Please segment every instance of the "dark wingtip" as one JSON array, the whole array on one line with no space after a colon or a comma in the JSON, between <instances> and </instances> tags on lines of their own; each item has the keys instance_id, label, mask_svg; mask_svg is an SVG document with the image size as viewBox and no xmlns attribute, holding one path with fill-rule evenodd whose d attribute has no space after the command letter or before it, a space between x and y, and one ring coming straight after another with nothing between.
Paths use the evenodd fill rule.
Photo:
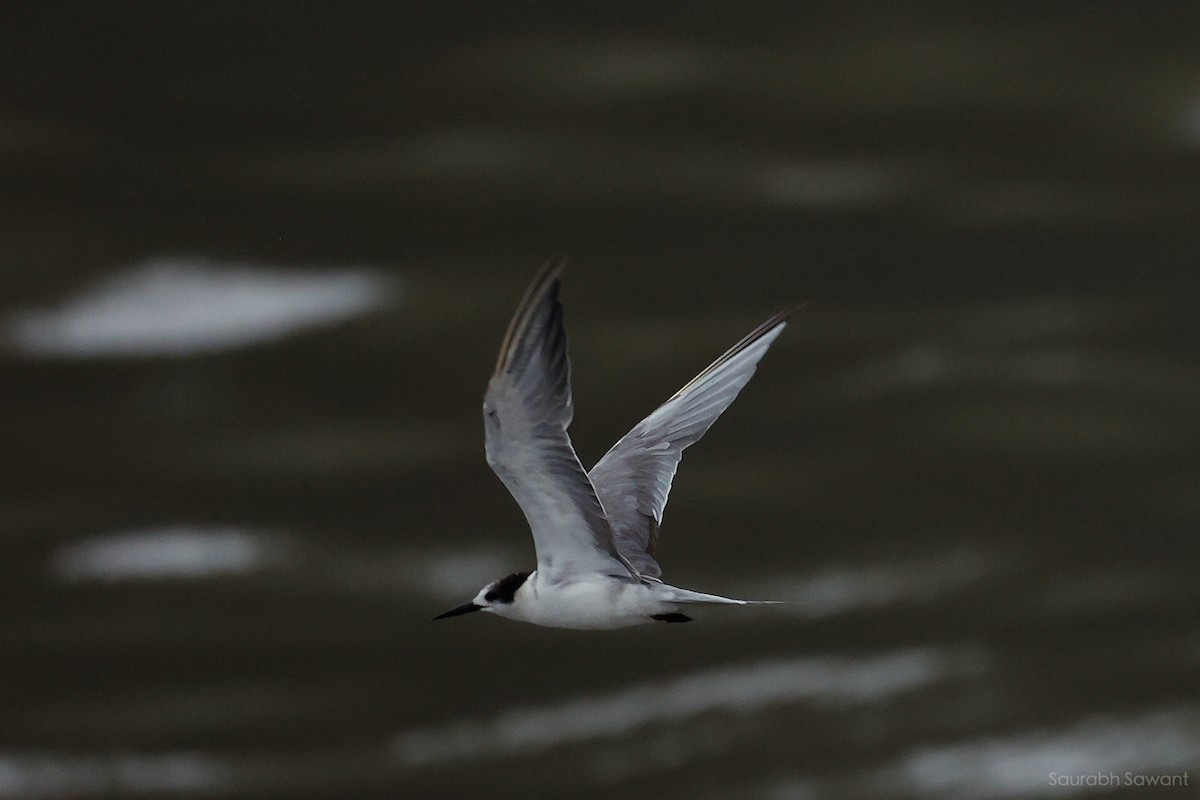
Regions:
<instances>
[{"instance_id":1,"label":"dark wingtip","mask_svg":"<svg viewBox=\"0 0 1200 800\"><path fill-rule=\"evenodd\" d=\"M758 327L758 331L767 331L784 321L803 308L807 307L811 301L804 300L796 303L790 304L774 314Z\"/></svg>"},{"instance_id":2,"label":"dark wingtip","mask_svg":"<svg viewBox=\"0 0 1200 800\"><path fill-rule=\"evenodd\" d=\"M709 365L690 381L678 390L672 398L678 397L687 391L698 382L702 380L763 337L783 325L791 314L807 305L806 301L788 306L774 314L756 327Z\"/></svg>"},{"instance_id":3,"label":"dark wingtip","mask_svg":"<svg viewBox=\"0 0 1200 800\"><path fill-rule=\"evenodd\" d=\"M808 305L807 300L787 306L774 314L758 326L727 351L713 366L736 354L785 322L795 312Z\"/></svg>"},{"instance_id":4,"label":"dark wingtip","mask_svg":"<svg viewBox=\"0 0 1200 800\"><path fill-rule=\"evenodd\" d=\"M527 323L532 314L548 294L557 295L561 273L567 263L566 256L557 256L544 263L527 288L510 323L503 339L494 375L498 375L503 373L512 357L514 344L520 338L521 330Z\"/></svg>"}]
</instances>

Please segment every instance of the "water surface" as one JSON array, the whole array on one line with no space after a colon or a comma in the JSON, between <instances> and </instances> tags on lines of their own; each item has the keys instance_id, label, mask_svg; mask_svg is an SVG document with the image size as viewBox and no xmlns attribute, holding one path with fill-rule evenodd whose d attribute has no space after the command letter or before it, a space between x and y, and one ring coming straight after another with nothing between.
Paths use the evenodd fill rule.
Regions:
<instances>
[{"instance_id":1,"label":"water surface","mask_svg":"<svg viewBox=\"0 0 1200 800\"><path fill-rule=\"evenodd\" d=\"M771 8L722 22L694 12L471 4L433 11L371 4L322 12L269 3L234 12L189 3L76 13L9 12L0 82L0 493L0 797L453 797L529 793L546 798L919 798L1194 797L1180 776L1200 773L1200 525L1200 351L1194 285L1200 241L1200 73L1193 13L1100 5L1008 4L967 16L937 5L868 16L837 4ZM431 623L490 579L532 564L522 515L483 462L479 401L509 314L541 260L570 254L564 292L576 391L575 443L587 463L714 357L782 305L807 301L734 407L682 462L659 550L668 580L713 591L793 600L785 609L710 611L693 623L596 634L544 630L484 617Z\"/></svg>"}]
</instances>

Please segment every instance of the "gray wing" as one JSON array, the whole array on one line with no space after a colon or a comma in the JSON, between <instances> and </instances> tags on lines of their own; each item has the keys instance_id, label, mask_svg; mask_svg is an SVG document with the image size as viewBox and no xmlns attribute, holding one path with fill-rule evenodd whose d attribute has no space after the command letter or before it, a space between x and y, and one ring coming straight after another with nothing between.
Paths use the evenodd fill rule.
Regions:
<instances>
[{"instance_id":1,"label":"gray wing","mask_svg":"<svg viewBox=\"0 0 1200 800\"><path fill-rule=\"evenodd\" d=\"M635 574L614 546L610 528L594 489L573 448L566 430L573 416L565 331L562 324L562 309L558 300L559 276L563 262L548 262L531 284L512 321L501 348L498 364L486 391L483 408L485 424L487 461L520 505L531 528L535 544L539 574L552 579L579 573Z\"/></svg>"},{"instance_id":2,"label":"gray wing","mask_svg":"<svg viewBox=\"0 0 1200 800\"><path fill-rule=\"evenodd\" d=\"M654 557L658 531L673 479L684 449L699 440L719 416L733 401L754 374L757 364L786 325L785 318L794 309L788 309L773 316L731 348L617 442L588 474L607 514L617 548L643 577L658 578L662 572Z\"/></svg>"}]
</instances>

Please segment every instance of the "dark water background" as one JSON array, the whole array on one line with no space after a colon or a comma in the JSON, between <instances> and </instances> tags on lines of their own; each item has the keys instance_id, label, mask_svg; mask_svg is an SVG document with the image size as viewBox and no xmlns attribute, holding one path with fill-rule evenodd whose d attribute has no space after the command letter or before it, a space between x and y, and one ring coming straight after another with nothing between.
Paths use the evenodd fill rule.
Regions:
<instances>
[{"instance_id":1,"label":"dark water background","mask_svg":"<svg viewBox=\"0 0 1200 800\"><path fill-rule=\"evenodd\" d=\"M1200 338L1196 316L1200 235L1200 13L1187 3L760 4L750 9L689 4L217 4L210 3L5 4L0 24L0 797L480 797L599 798L1194 797L1200 768ZM795 599L786 611L708 613L695 623L604 633L555 632L479 616L433 624L430 615L470 598L485 580L532 564L521 514L483 462L480 396L509 313L539 262L559 252L573 257L564 292L575 372L577 446L587 463L713 357L781 305L808 300L740 400L683 462L665 521L661 553L668 580L716 592Z\"/></svg>"}]
</instances>

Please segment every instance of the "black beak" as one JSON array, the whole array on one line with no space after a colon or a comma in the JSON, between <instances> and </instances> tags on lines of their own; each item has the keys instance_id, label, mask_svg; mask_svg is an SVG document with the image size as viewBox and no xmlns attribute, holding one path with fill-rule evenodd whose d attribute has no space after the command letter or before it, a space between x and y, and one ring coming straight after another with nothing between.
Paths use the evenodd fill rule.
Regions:
<instances>
[{"instance_id":1,"label":"black beak","mask_svg":"<svg viewBox=\"0 0 1200 800\"><path fill-rule=\"evenodd\" d=\"M483 607L471 602L459 606L436 616L432 619L437 620L452 617L468 613L478 611Z\"/></svg>"}]
</instances>

